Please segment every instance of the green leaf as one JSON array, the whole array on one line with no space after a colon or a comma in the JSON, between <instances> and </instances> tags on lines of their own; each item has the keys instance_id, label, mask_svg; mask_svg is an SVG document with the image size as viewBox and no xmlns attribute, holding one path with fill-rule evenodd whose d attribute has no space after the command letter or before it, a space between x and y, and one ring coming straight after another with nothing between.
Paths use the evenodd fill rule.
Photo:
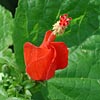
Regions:
<instances>
[{"instance_id":1,"label":"green leaf","mask_svg":"<svg viewBox=\"0 0 100 100\"><path fill-rule=\"evenodd\" d=\"M0 100L6 100L7 96L7 95L6 91L1 87L3 86L0 86ZM1 84L0 83L0 85L1 85Z\"/></svg>"},{"instance_id":2,"label":"green leaf","mask_svg":"<svg viewBox=\"0 0 100 100\"><path fill-rule=\"evenodd\" d=\"M0 51L4 49L8 48L9 45L12 45L12 39L13 25L13 21L11 13L1 6L0 7Z\"/></svg>"},{"instance_id":3,"label":"green leaf","mask_svg":"<svg viewBox=\"0 0 100 100\"><path fill-rule=\"evenodd\" d=\"M7 93L6 92L2 87L1 85L0 88L0 95L7 97Z\"/></svg>"},{"instance_id":4,"label":"green leaf","mask_svg":"<svg viewBox=\"0 0 100 100\"><path fill-rule=\"evenodd\" d=\"M0 93L0 100L6 100L6 97L1 95Z\"/></svg>"},{"instance_id":5,"label":"green leaf","mask_svg":"<svg viewBox=\"0 0 100 100\"><path fill-rule=\"evenodd\" d=\"M0 53L0 63L3 64L7 64L12 65L12 62L14 60L14 55L12 53L11 49L4 49L6 50L2 50ZM13 59L13 60L12 60L12 59Z\"/></svg>"},{"instance_id":6,"label":"green leaf","mask_svg":"<svg viewBox=\"0 0 100 100\"><path fill-rule=\"evenodd\" d=\"M51 80L50 79L48 86L48 96L50 100L99 100L100 98L100 93L99 95L100 91L100 80L93 79L83 78L55 78Z\"/></svg>"}]
</instances>

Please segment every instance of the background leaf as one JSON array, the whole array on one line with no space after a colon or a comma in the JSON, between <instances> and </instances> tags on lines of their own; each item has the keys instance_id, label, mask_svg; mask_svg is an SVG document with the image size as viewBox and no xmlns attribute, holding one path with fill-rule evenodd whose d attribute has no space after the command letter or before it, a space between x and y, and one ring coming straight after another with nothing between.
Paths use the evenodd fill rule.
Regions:
<instances>
[{"instance_id":1,"label":"background leaf","mask_svg":"<svg viewBox=\"0 0 100 100\"><path fill-rule=\"evenodd\" d=\"M5 97L1 95L0 94L0 99L2 100L6 100L6 97Z\"/></svg>"},{"instance_id":2,"label":"background leaf","mask_svg":"<svg viewBox=\"0 0 100 100\"><path fill-rule=\"evenodd\" d=\"M11 13L3 8L4 7L0 6L0 51L4 49L8 48L8 46L12 44L12 39L13 25L13 21Z\"/></svg>"},{"instance_id":3,"label":"background leaf","mask_svg":"<svg viewBox=\"0 0 100 100\"><path fill-rule=\"evenodd\" d=\"M3 7L1 5L0 8L0 70L1 68L5 63L8 67L8 65L12 65L12 63L14 59L14 57L10 48L9 47L11 44L12 46L12 39L13 25L13 21L11 13Z\"/></svg>"}]
</instances>

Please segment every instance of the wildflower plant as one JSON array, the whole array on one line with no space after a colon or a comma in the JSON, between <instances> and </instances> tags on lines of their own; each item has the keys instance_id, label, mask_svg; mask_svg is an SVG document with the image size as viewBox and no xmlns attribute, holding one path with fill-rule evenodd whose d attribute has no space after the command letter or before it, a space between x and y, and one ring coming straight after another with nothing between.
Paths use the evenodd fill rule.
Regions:
<instances>
[{"instance_id":1,"label":"wildflower plant","mask_svg":"<svg viewBox=\"0 0 100 100\"><path fill-rule=\"evenodd\" d=\"M99 100L100 98L100 39L100 0L79 0L81 1L73 0L18 0L18 6L16 9L14 17L13 18L11 12L4 7L0 6L0 74L0 100Z\"/></svg>"}]
</instances>

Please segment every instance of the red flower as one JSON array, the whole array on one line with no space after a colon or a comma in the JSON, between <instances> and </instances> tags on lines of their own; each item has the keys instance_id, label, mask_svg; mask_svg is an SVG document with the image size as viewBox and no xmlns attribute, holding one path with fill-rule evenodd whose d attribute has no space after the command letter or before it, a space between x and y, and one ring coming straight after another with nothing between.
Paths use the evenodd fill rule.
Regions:
<instances>
[{"instance_id":1,"label":"red flower","mask_svg":"<svg viewBox=\"0 0 100 100\"><path fill-rule=\"evenodd\" d=\"M53 42L55 38L55 35L51 35L52 31L48 31L48 33L47 31L43 42L40 46L41 47L38 47L28 42L27 41L24 45L24 56L26 67L26 71L29 76L34 80L47 80L54 76L55 70L60 69L62 69L66 67L68 63L68 50L65 44L66 43L60 42ZM48 41L49 37L50 39L48 43Z\"/></svg>"},{"instance_id":2,"label":"red flower","mask_svg":"<svg viewBox=\"0 0 100 100\"><path fill-rule=\"evenodd\" d=\"M24 45L24 56L26 67L26 71L29 76L34 80L47 80L53 77L55 73L56 70L65 68L67 66L68 62L68 49L64 42L54 42L54 41L56 37L56 32L55 30L53 31L47 31L44 39L42 44L38 47L28 42L27 41ZM56 28L57 30L57 27ZM61 32L61 29L60 30ZM57 31L58 33L58 30Z\"/></svg>"}]
</instances>

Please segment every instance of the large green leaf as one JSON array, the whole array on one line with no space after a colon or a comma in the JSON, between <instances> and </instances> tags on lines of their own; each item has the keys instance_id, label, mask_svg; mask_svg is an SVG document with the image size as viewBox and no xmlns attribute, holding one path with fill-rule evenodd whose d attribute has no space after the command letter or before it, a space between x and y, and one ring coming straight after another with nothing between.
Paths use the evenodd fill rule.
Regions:
<instances>
[{"instance_id":1,"label":"large green leaf","mask_svg":"<svg viewBox=\"0 0 100 100\"><path fill-rule=\"evenodd\" d=\"M0 7L0 51L4 49L8 48L8 46L12 44L12 39L13 25L13 21L11 13L1 6Z\"/></svg>"}]
</instances>

